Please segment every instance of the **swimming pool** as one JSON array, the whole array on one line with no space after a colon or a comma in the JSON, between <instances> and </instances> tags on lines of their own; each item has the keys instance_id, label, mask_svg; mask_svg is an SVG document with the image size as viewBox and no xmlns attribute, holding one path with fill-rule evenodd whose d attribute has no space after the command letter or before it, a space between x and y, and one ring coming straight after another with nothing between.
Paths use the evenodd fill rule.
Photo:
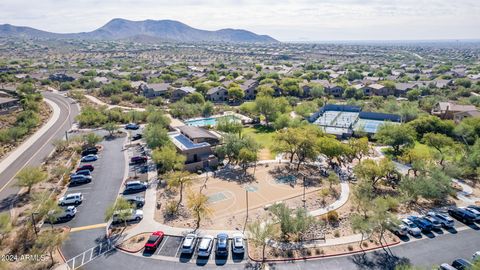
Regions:
<instances>
[{"instance_id":1,"label":"swimming pool","mask_svg":"<svg viewBox=\"0 0 480 270\"><path fill-rule=\"evenodd\" d=\"M201 118L188 120L184 121L186 125L191 126L201 127L210 126L215 126L218 118L226 118L230 120L237 121L241 120L233 115L229 115L225 116L211 117L205 118Z\"/></svg>"}]
</instances>

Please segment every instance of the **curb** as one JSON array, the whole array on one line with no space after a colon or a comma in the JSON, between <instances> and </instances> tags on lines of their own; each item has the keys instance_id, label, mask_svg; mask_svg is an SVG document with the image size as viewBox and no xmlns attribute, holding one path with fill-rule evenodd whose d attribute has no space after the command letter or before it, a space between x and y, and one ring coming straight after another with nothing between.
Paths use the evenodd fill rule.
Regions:
<instances>
[{"instance_id":1,"label":"curb","mask_svg":"<svg viewBox=\"0 0 480 270\"><path fill-rule=\"evenodd\" d=\"M135 250L130 250L120 247L120 245L132 238L142 234L149 233L153 233L151 232L143 232L134 235L127 239L126 239L117 245L114 246L115 248L128 253L137 253L141 251L144 247L139 248L141 249Z\"/></svg>"},{"instance_id":2,"label":"curb","mask_svg":"<svg viewBox=\"0 0 480 270\"><path fill-rule=\"evenodd\" d=\"M311 260L315 259L328 258L340 256L349 255L367 252L383 248L381 247L373 247L371 248L363 249L363 251L342 252L340 253L325 255L320 255L304 257L283 259L272 259L260 260L253 258L250 254L250 249L248 249L248 257L251 261L256 262L264 263L265 262L287 262L305 260ZM400 244L400 240L396 240L398 241L382 246L385 247L389 247L394 246Z\"/></svg>"}]
</instances>

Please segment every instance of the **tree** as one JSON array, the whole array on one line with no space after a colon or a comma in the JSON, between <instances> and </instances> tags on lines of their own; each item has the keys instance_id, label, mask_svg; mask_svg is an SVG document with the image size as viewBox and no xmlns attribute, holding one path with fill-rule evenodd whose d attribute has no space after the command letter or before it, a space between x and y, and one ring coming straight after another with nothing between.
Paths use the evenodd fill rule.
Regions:
<instances>
[{"instance_id":1,"label":"tree","mask_svg":"<svg viewBox=\"0 0 480 270\"><path fill-rule=\"evenodd\" d=\"M356 214L351 215L351 227L354 233L361 233L361 240L359 246L362 250L362 244L366 235L369 235L372 231L372 225L368 217L367 218L364 216Z\"/></svg>"},{"instance_id":2,"label":"tree","mask_svg":"<svg viewBox=\"0 0 480 270\"><path fill-rule=\"evenodd\" d=\"M134 208L133 207L125 198L121 197L119 197L111 206L106 209L105 214L105 220L106 222L113 218L115 214L119 222L123 221L124 222L124 226L126 229L127 225L127 221L131 215L130 211Z\"/></svg>"},{"instance_id":3,"label":"tree","mask_svg":"<svg viewBox=\"0 0 480 270\"><path fill-rule=\"evenodd\" d=\"M148 124L144 131L144 137L147 144L149 148L153 149L167 145L170 141L167 130L161 125L159 124Z\"/></svg>"},{"instance_id":4,"label":"tree","mask_svg":"<svg viewBox=\"0 0 480 270\"><path fill-rule=\"evenodd\" d=\"M15 177L17 181L17 185L21 187L27 187L27 194L31 194L30 193L32 186L38 183L45 181L47 178L48 174L39 167L26 167L19 171Z\"/></svg>"},{"instance_id":5,"label":"tree","mask_svg":"<svg viewBox=\"0 0 480 270\"><path fill-rule=\"evenodd\" d=\"M48 252L51 260L51 266L55 263L54 259L53 254L54 251L61 246L66 239L68 235L64 230L60 231L57 229L51 229L49 230L43 230L38 236L35 242L35 247L45 252Z\"/></svg>"},{"instance_id":6,"label":"tree","mask_svg":"<svg viewBox=\"0 0 480 270\"><path fill-rule=\"evenodd\" d=\"M233 103L237 103L243 100L243 99L245 95L244 91L239 87L237 85L236 87L232 87L228 89L228 97Z\"/></svg>"},{"instance_id":7,"label":"tree","mask_svg":"<svg viewBox=\"0 0 480 270\"><path fill-rule=\"evenodd\" d=\"M217 152L220 156L228 158L228 164L238 164L240 155L240 150L244 148L256 153L259 148L258 144L256 143L254 139L248 136L239 136L236 134L227 134L224 138L224 144L217 148Z\"/></svg>"},{"instance_id":8,"label":"tree","mask_svg":"<svg viewBox=\"0 0 480 270\"><path fill-rule=\"evenodd\" d=\"M353 137L348 140L347 144L348 146L346 156L351 163L354 159L358 159L358 161L362 161L360 160L365 156L369 154L370 150L370 146L367 137L357 138L353 138Z\"/></svg>"},{"instance_id":9,"label":"tree","mask_svg":"<svg viewBox=\"0 0 480 270\"><path fill-rule=\"evenodd\" d=\"M225 117L222 117L218 119L217 120L216 126L217 130L222 131L228 133L232 133L241 134L242 128L243 130L243 125L239 121Z\"/></svg>"},{"instance_id":10,"label":"tree","mask_svg":"<svg viewBox=\"0 0 480 270\"><path fill-rule=\"evenodd\" d=\"M381 126L375 135L375 139L376 139L381 143L388 145L392 147L395 155L399 155L402 149L412 147L414 144L416 135L415 130L408 125L403 124L397 125L390 124L386 124Z\"/></svg>"},{"instance_id":11,"label":"tree","mask_svg":"<svg viewBox=\"0 0 480 270\"><path fill-rule=\"evenodd\" d=\"M118 130L118 125L117 127L116 123L112 122L107 122L103 127L105 130L109 132L109 136L112 137L114 133Z\"/></svg>"},{"instance_id":12,"label":"tree","mask_svg":"<svg viewBox=\"0 0 480 270\"><path fill-rule=\"evenodd\" d=\"M209 217L213 212L213 208L212 210L208 205L208 197L205 195L201 193L196 193L192 191L190 191L187 196L187 207L195 214L196 218L196 229L200 228L201 219Z\"/></svg>"},{"instance_id":13,"label":"tree","mask_svg":"<svg viewBox=\"0 0 480 270\"><path fill-rule=\"evenodd\" d=\"M306 232L317 222L315 217L309 215L305 208L298 208L293 211L287 206L283 203L281 203L273 206L268 209L275 215L278 220L280 224L280 230L283 238L286 239L301 240Z\"/></svg>"},{"instance_id":14,"label":"tree","mask_svg":"<svg viewBox=\"0 0 480 270\"><path fill-rule=\"evenodd\" d=\"M63 212L63 209L59 206L57 201L48 197L51 195L47 193L40 197L38 199L45 196L46 195L48 199L43 201L41 205L38 209L38 213L42 216L51 224L53 230L53 225L57 220L57 216Z\"/></svg>"},{"instance_id":15,"label":"tree","mask_svg":"<svg viewBox=\"0 0 480 270\"><path fill-rule=\"evenodd\" d=\"M276 225L266 219L265 220L261 219L257 219L252 223L248 224L247 226L249 233L249 239L254 245L258 247L262 247L262 261L265 261L265 249L268 241L276 236L278 232Z\"/></svg>"},{"instance_id":16,"label":"tree","mask_svg":"<svg viewBox=\"0 0 480 270\"><path fill-rule=\"evenodd\" d=\"M429 146L435 149L438 153L439 159L440 159L439 163L442 167L443 170L445 168L444 163L445 155L445 151L446 151L454 147L455 143L451 138L445 135L437 133L426 133L423 137L423 142Z\"/></svg>"},{"instance_id":17,"label":"tree","mask_svg":"<svg viewBox=\"0 0 480 270\"><path fill-rule=\"evenodd\" d=\"M386 158L383 158L378 162L372 159L367 159L362 161L355 166L354 170L355 174L358 178L371 184L372 188L376 191L378 183L382 180L387 180L392 177L395 172L395 166L392 161Z\"/></svg>"},{"instance_id":18,"label":"tree","mask_svg":"<svg viewBox=\"0 0 480 270\"><path fill-rule=\"evenodd\" d=\"M157 110L149 113L149 114L147 117L147 123L153 125L159 125L165 128L167 128L170 123L170 118L169 118L162 112Z\"/></svg>"},{"instance_id":19,"label":"tree","mask_svg":"<svg viewBox=\"0 0 480 270\"><path fill-rule=\"evenodd\" d=\"M423 199L440 201L445 200L448 195L452 192L451 182L451 178L444 173L443 171L436 168L430 168L428 173L426 172L421 174L415 178L411 177L405 177L401 180L400 185L400 190L409 201L416 203L419 197L425 198Z\"/></svg>"},{"instance_id":20,"label":"tree","mask_svg":"<svg viewBox=\"0 0 480 270\"><path fill-rule=\"evenodd\" d=\"M157 170L162 173L171 171L175 170L179 170L183 169L185 163L186 157L182 155L177 152L174 146L169 144L164 146L160 148L154 149L152 153L152 158L157 166Z\"/></svg>"},{"instance_id":21,"label":"tree","mask_svg":"<svg viewBox=\"0 0 480 270\"><path fill-rule=\"evenodd\" d=\"M0 213L0 243L2 242L5 237L12 229L12 225L10 217L10 214L6 212L2 213Z\"/></svg>"},{"instance_id":22,"label":"tree","mask_svg":"<svg viewBox=\"0 0 480 270\"><path fill-rule=\"evenodd\" d=\"M66 140L60 139L55 139L52 143L53 147L54 145L55 150L57 153L61 153L65 151L68 148L69 144Z\"/></svg>"},{"instance_id":23,"label":"tree","mask_svg":"<svg viewBox=\"0 0 480 270\"><path fill-rule=\"evenodd\" d=\"M102 137L92 132L91 132L86 134L81 138L83 138L83 142L85 146L93 147L101 141L102 141Z\"/></svg>"},{"instance_id":24,"label":"tree","mask_svg":"<svg viewBox=\"0 0 480 270\"><path fill-rule=\"evenodd\" d=\"M277 107L274 99L270 96L258 96L255 100L255 104L256 110L259 114L263 115L267 126L268 126L270 122L274 121L279 111L278 107Z\"/></svg>"},{"instance_id":25,"label":"tree","mask_svg":"<svg viewBox=\"0 0 480 270\"><path fill-rule=\"evenodd\" d=\"M185 171L174 171L167 173L165 176L166 181L169 188L179 188L180 197L178 202L177 204L177 208L181 205L183 197L183 193L184 187L189 186L193 183L193 179L191 174L189 172Z\"/></svg>"},{"instance_id":26,"label":"tree","mask_svg":"<svg viewBox=\"0 0 480 270\"><path fill-rule=\"evenodd\" d=\"M314 83L311 83L310 86L310 95L314 98L320 98L324 96L325 95L325 91L323 85Z\"/></svg>"},{"instance_id":27,"label":"tree","mask_svg":"<svg viewBox=\"0 0 480 270\"><path fill-rule=\"evenodd\" d=\"M328 163L333 166L334 162L335 159L340 166L341 166L343 157L345 157L351 150L349 149L349 145L343 143L339 141L335 138L333 137L325 136L320 138L319 137L318 144L319 150L321 154L325 155L328 159Z\"/></svg>"},{"instance_id":28,"label":"tree","mask_svg":"<svg viewBox=\"0 0 480 270\"><path fill-rule=\"evenodd\" d=\"M245 177L247 173L247 171L248 165L253 162L256 162L258 159L257 155L257 151L249 149L250 148L241 148L239 154L238 159L240 166L243 168Z\"/></svg>"}]
</instances>

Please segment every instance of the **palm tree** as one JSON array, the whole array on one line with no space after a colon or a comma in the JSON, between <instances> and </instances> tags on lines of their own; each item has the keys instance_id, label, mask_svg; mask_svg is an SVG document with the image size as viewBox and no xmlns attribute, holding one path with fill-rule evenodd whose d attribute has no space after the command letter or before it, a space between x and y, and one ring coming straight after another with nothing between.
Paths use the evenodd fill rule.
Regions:
<instances>
[{"instance_id":1,"label":"palm tree","mask_svg":"<svg viewBox=\"0 0 480 270\"><path fill-rule=\"evenodd\" d=\"M183 193L184 187L189 186L192 184L193 180L192 176L189 172L185 171L173 171L175 172L170 172L165 175L165 179L167 180L167 184L169 188L179 188L180 197L178 203L177 202L177 207L181 205L183 198Z\"/></svg>"},{"instance_id":2,"label":"palm tree","mask_svg":"<svg viewBox=\"0 0 480 270\"><path fill-rule=\"evenodd\" d=\"M210 216L213 212L213 211L208 205L208 197L205 195L201 193L196 193L192 191L190 191L187 197L187 206L191 211L195 213L196 219L196 228L197 230L200 226L201 219Z\"/></svg>"}]
</instances>

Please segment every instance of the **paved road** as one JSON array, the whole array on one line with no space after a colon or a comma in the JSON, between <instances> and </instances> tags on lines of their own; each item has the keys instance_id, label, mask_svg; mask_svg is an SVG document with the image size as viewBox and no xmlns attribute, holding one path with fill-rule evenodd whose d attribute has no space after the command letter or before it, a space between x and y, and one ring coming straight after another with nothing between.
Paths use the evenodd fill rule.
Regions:
<instances>
[{"instance_id":1,"label":"paved road","mask_svg":"<svg viewBox=\"0 0 480 270\"><path fill-rule=\"evenodd\" d=\"M480 249L480 232L477 227L477 230L469 229L453 234L447 234L430 239L426 239L404 244L391 248L393 256L387 256L382 250L368 253L365 257L361 255L346 256L335 258L301 262L289 263L281 263L272 265L271 269L329 269L333 270L368 269L393 269L395 264L402 262L409 262L418 266L429 267L440 264L444 262L450 262L458 257L470 258L474 252ZM196 263L182 264L183 263L161 261L151 258L132 255L117 251L113 251L96 259L82 268L89 270L116 269L162 269L201 269ZM255 269L253 264L241 265L231 265L219 266L207 264L200 267L204 269Z\"/></svg>"},{"instance_id":2,"label":"paved road","mask_svg":"<svg viewBox=\"0 0 480 270\"><path fill-rule=\"evenodd\" d=\"M67 225L72 228L76 228L104 223L105 210L115 201L124 178L125 162L124 155L122 148L125 141L125 137L121 137L110 140L105 140L101 142L103 150L99 152L99 160L87 164L92 164L95 168L92 174L93 179L91 183L72 187L69 187L67 193L81 192L84 196L84 202L77 207L78 211L76 217L69 221L61 225ZM102 239L105 234L105 227L91 230L84 230L71 233L62 250L67 258L74 256L88 248L95 246L99 239ZM106 135L105 132L100 134Z\"/></svg>"},{"instance_id":3,"label":"paved road","mask_svg":"<svg viewBox=\"0 0 480 270\"><path fill-rule=\"evenodd\" d=\"M20 169L27 165L38 165L42 163L44 159L55 149L51 143L57 138L61 138L65 136L65 131L69 130L76 116L79 112L78 106L70 99L59 94L48 92L43 92L44 97L48 98L59 106L60 110L60 117L48 131L44 134L32 145L24 152L6 169L0 174L0 212L3 211L9 210L11 203L20 189L14 185L14 181L10 181Z\"/></svg>"}]
</instances>

